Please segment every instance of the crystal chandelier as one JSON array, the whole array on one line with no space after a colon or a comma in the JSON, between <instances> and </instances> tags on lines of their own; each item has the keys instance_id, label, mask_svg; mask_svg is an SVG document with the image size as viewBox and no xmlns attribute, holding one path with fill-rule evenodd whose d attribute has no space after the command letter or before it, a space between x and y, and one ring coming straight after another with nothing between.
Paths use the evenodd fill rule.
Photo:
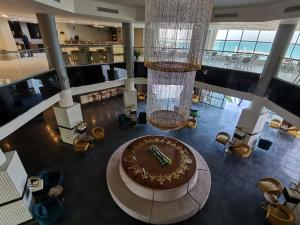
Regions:
<instances>
[{"instance_id":1,"label":"crystal chandelier","mask_svg":"<svg viewBox=\"0 0 300 225\"><path fill-rule=\"evenodd\" d=\"M191 101L196 71L200 69L202 60L208 28L211 15L213 0L145 0L145 66L148 67L147 106L147 113L148 121L153 125L163 130L171 130L184 127L189 117L192 101Z\"/></svg>"}]
</instances>

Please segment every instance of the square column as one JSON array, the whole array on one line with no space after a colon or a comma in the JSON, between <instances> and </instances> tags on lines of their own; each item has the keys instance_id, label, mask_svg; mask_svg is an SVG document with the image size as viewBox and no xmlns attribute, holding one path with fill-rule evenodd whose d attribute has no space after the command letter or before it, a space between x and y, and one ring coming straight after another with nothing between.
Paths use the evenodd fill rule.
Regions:
<instances>
[{"instance_id":1,"label":"square column","mask_svg":"<svg viewBox=\"0 0 300 225\"><path fill-rule=\"evenodd\" d=\"M79 123L83 122L82 112L81 111L81 107L79 103L75 103L71 106L67 107L62 107L57 105L53 107L58 126L59 126L60 133L61 135L62 141L69 144L73 144L74 139L79 135L76 132L76 127Z\"/></svg>"},{"instance_id":2,"label":"square column","mask_svg":"<svg viewBox=\"0 0 300 225\"><path fill-rule=\"evenodd\" d=\"M244 109L241 114L236 128L235 133L233 140L234 144L243 143L247 144L252 148L253 148L257 141L260 135L260 134L263 130L263 128L269 114L270 113L264 112L260 112L254 111L250 109ZM238 138L240 130L239 128L244 128L247 132L245 138L241 140Z\"/></svg>"},{"instance_id":3,"label":"square column","mask_svg":"<svg viewBox=\"0 0 300 225\"><path fill-rule=\"evenodd\" d=\"M20 224L32 219L32 216L30 212L30 207L32 199L32 194L30 189L27 185L28 176L16 151L4 153L6 160L2 166L0 166L0 224L13 225Z\"/></svg>"}]
</instances>

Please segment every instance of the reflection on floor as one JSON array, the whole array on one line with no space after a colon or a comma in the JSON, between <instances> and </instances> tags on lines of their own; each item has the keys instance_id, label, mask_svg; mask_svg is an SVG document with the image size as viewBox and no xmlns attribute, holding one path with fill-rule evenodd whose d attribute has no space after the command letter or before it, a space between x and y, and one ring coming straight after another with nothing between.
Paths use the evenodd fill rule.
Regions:
<instances>
[{"instance_id":1,"label":"reflection on floor","mask_svg":"<svg viewBox=\"0 0 300 225\"><path fill-rule=\"evenodd\" d=\"M37 118L21 128L0 143L2 149L17 149L25 167L30 175L34 175L43 169L62 169L65 176L65 202L66 214L61 225L138 224L143 224L124 213L114 202L107 189L105 173L108 160L117 147L126 141L135 137L148 134L158 134L171 136L184 141L200 152L207 162L210 168L212 176L212 189L205 207L196 215L182 224L225 225L249 225L268 224L265 220L265 213L258 204L263 200L262 194L256 188L256 181L263 176L273 176L279 178L286 186L291 181L300 181L300 141L289 136L278 134L276 130L271 130L266 126L263 136L273 140L274 144L268 152L257 148L249 159L241 159L232 155L228 155L223 151L223 147L214 142L215 135L220 131L226 131L232 134L238 118L240 111L230 111L204 105L192 106L199 109L198 129L191 129L185 128L177 131L167 132L160 131L148 125L139 125L133 128L123 130L118 126L117 116L122 110L122 98L110 99L105 103L99 103L83 106L84 119L92 126L101 126L105 128L107 139L97 143L93 149L83 154L74 153L73 146L57 142L52 132L48 130L44 119ZM47 121L51 120L50 127L54 125L52 112L48 111ZM146 105L139 105L141 111Z\"/></svg>"}]
</instances>

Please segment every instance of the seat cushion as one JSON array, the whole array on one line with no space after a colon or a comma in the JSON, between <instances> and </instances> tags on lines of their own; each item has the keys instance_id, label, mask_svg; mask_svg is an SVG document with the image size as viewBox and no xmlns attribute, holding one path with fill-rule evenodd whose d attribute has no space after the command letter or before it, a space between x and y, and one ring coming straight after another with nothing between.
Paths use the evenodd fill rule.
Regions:
<instances>
[{"instance_id":1,"label":"seat cushion","mask_svg":"<svg viewBox=\"0 0 300 225\"><path fill-rule=\"evenodd\" d=\"M267 192L271 193L276 192L280 189L275 184L269 181L260 181L258 185L263 192Z\"/></svg>"},{"instance_id":2,"label":"seat cushion","mask_svg":"<svg viewBox=\"0 0 300 225\"><path fill-rule=\"evenodd\" d=\"M221 135L223 134L217 136L217 141L224 143L226 143L228 141L228 137L225 135Z\"/></svg>"},{"instance_id":3,"label":"seat cushion","mask_svg":"<svg viewBox=\"0 0 300 225\"><path fill-rule=\"evenodd\" d=\"M277 208L273 207L272 208L271 212L274 216L275 215L280 218L284 220L289 220L289 215L287 214L283 211Z\"/></svg>"}]
</instances>

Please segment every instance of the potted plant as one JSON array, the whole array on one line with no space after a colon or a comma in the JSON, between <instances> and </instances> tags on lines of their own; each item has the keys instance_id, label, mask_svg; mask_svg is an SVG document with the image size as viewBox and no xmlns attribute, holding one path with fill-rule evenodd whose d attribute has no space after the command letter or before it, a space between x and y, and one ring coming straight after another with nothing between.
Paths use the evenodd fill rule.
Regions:
<instances>
[{"instance_id":1,"label":"potted plant","mask_svg":"<svg viewBox=\"0 0 300 225\"><path fill-rule=\"evenodd\" d=\"M135 61L138 61L139 57L141 54L142 53L138 50L134 50L134 53Z\"/></svg>"}]
</instances>

